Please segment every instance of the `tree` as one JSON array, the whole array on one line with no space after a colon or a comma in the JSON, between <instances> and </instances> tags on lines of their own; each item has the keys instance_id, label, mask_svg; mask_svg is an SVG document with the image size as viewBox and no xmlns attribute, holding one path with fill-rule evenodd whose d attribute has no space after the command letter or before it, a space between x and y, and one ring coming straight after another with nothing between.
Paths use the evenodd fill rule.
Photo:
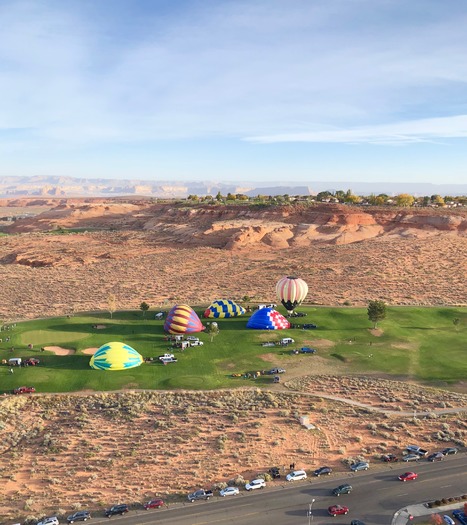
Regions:
<instances>
[{"instance_id":1,"label":"tree","mask_svg":"<svg viewBox=\"0 0 467 525\"><path fill-rule=\"evenodd\" d=\"M396 196L396 203L398 206L405 207L410 207L414 204L415 200L413 196L409 194L405 193L403 193Z\"/></svg>"},{"instance_id":2,"label":"tree","mask_svg":"<svg viewBox=\"0 0 467 525\"><path fill-rule=\"evenodd\" d=\"M460 318L454 318L453 321L453 323L457 331L458 326L460 323Z\"/></svg>"},{"instance_id":3,"label":"tree","mask_svg":"<svg viewBox=\"0 0 467 525\"><path fill-rule=\"evenodd\" d=\"M113 318L113 313L115 312L116 308L116 297L114 294L110 294L108 297L108 310L110 314L110 317Z\"/></svg>"},{"instance_id":4,"label":"tree","mask_svg":"<svg viewBox=\"0 0 467 525\"><path fill-rule=\"evenodd\" d=\"M377 323L382 320L386 317L386 304L382 301L374 300L376 301L370 301L368 307L368 319L374 323L374 329L378 328L377 327Z\"/></svg>"},{"instance_id":5,"label":"tree","mask_svg":"<svg viewBox=\"0 0 467 525\"><path fill-rule=\"evenodd\" d=\"M149 310L150 307L149 306L146 302L142 302L140 305L140 309L141 309L143 313L143 317L145 317L147 310Z\"/></svg>"},{"instance_id":6,"label":"tree","mask_svg":"<svg viewBox=\"0 0 467 525\"><path fill-rule=\"evenodd\" d=\"M210 336L210 339L211 343L212 343L215 336L219 335L220 330L219 330L217 322L209 322L211 323L207 323L206 333Z\"/></svg>"}]
</instances>

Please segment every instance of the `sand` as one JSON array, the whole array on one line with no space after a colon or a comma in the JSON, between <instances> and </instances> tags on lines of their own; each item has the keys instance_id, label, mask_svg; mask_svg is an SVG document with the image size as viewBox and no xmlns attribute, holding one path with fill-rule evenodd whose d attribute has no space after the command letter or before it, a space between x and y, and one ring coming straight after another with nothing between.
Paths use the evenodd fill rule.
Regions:
<instances>
[{"instance_id":1,"label":"sand","mask_svg":"<svg viewBox=\"0 0 467 525\"><path fill-rule=\"evenodd\" d=\"M65 355L71 355L75 353L75 351L76 350L63 348L59 346L46 346L45 345L44 350L52 352L56 355L64 356Z\"/></svg>"}]
</instances>

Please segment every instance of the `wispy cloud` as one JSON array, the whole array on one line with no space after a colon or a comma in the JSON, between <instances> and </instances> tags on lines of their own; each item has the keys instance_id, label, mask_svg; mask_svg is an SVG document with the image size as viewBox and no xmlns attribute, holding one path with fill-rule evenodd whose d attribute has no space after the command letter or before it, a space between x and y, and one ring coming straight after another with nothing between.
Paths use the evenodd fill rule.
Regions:
<instances>
[{"instance_id":1,"label":"wispy cloud","mask_svg":"<svg viewBox=\"0 0 467 525\"><path fill-rule=\"evenodd\" d=\"M299 142L334 143L356 144L360 143L397 145L398 144L408 144L420 142L434 142L440 139L467 138L467 114L443 118L424 119L400 122L384 125L365 126L356 128L324 130L320 131L259 136L249 137L247 141L261 143Z\"/></svg>"}]
</instances>

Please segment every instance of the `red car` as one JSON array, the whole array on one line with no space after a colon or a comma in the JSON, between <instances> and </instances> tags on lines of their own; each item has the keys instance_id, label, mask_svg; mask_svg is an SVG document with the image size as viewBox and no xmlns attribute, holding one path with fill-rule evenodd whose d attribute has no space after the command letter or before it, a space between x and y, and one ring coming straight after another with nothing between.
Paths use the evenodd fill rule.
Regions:
<instances>
[{"instance_id":1,"label":"red car","mask_svg":"<svg viewBox=\"0 0 467 525\"><path fill-rule=\"evenodd\" d=\"M398 462L398 457L393 454L385 454L387 455L383 455L381 459L385 462Z\"/></svg>"},{"instance_id":2,"label":"red car","mask_svg":"<svg viewBox=\"0 0 467 525\"><path fill-rule=\"evenodd\" d=\"M27 366L35 366L39 364L40 362L40 360L36 358L29 358L25 360L24 363Z\"/></svg>"},{"instance_id":3,"label":"red car","mask_svg":"<svg viewBox=\"0 0 467 525\"><path fill-rule=\"evenodd\" d=\"M159 508L163 506L164 504L163 500L161 499L153 499L155 500L150 500L148 503L144 504L144 508L147 510L154 508Z\"/></svg>"},{"instance_id":4,"label":"red car","mask_svg":"<svg viewBox=\"0 0 467 525\"><path fill-rule=\"evenodd\" d=\"M398 478L399 480L404 482L408 480L414 480L418 478L418 474L414 472L405 472L407 473L401 474Z\"/></svg>"},{"instance_id":5,"label":"red car","mask_svg":"<svg viewBox=\"0 0 467 525\"><path fill-rule=\"evenodd\" d=\"M333 505L328 508L328 513L332 516L342 515L346 515L349 511L349 508L345 506L339 505Z\"/></svg>"},{"instance_id":6,"label":"red car","mask_svg":"<svg viewBox=\"0 0 467 525\"><path fill-rule=\"evenodd\" d=\"M20 394L31 393L35 392L35 388L31 386L21 386L23 387L19 387L13 390L13 394Z\"/></svg>"}]
</instances>

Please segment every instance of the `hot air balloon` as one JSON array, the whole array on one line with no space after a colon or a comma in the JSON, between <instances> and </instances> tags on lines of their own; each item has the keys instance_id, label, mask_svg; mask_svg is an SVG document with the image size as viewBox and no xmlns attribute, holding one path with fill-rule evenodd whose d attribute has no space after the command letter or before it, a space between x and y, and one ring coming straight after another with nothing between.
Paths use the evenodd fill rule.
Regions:
<instances>
[{"instance_id":1,"label":"hot air balloon","mask_svg":"<svg viewBox=\"0 0 467 525\"><path fill-rule=\"evenodd\" d=\"M284 277L277 282L276 287L276 293L278 298L283 304L287 311L292 312L295 308L298 305L305 299L308 293L308 284L300 278L289 276L288 277Z\"/></svg>"},{"instance_id":2,"label":"hot air balloon","mask_svg":"<svg viewBox=\"0 0 467 525\"><path fill-rule=\"evenodd\" d=\"M210 306L206 309L203 315L206 318L227 318L241 315L245 314L246 310L242 307L238 305L232 300L217 300L212 302Z\"/></svg>"},{"instance_id":3,"label":"hot air balloon","mask_svg":"<svg viewBox=\"0 0 467 525\"><path fill-rule=\"evenodd\" d=\"M171 334L179 334L200 332L205 329L195 311L189 305L175 305L168 314L164 326L164 330Z\"/></svg>"},{"instance_id":4,"label":"hot air balloon","mask_svg":"<svg viewBox=\"0 0 467 525\"><path fill-rule=\"evenodd\" d=\"M277 330L290 328L290 324L288 320L281 314L275 310L271 308L261 308L254 313L250 318L247 324L247 328L255 329L270 330Z\"/></svg>"},{"instance_id":5,"label":"hot air balloon","mask_svg":"<svg viewBox=\"0 0 467 525\"><path fill-rule=\"evenodd\" d=\"M138 366L143 363L143 358L138 352L128 345L120 342L110 342L101 346L92 357L89 364L93 369L108 370L124 370Z\"/></svg>"}]
</instances>

